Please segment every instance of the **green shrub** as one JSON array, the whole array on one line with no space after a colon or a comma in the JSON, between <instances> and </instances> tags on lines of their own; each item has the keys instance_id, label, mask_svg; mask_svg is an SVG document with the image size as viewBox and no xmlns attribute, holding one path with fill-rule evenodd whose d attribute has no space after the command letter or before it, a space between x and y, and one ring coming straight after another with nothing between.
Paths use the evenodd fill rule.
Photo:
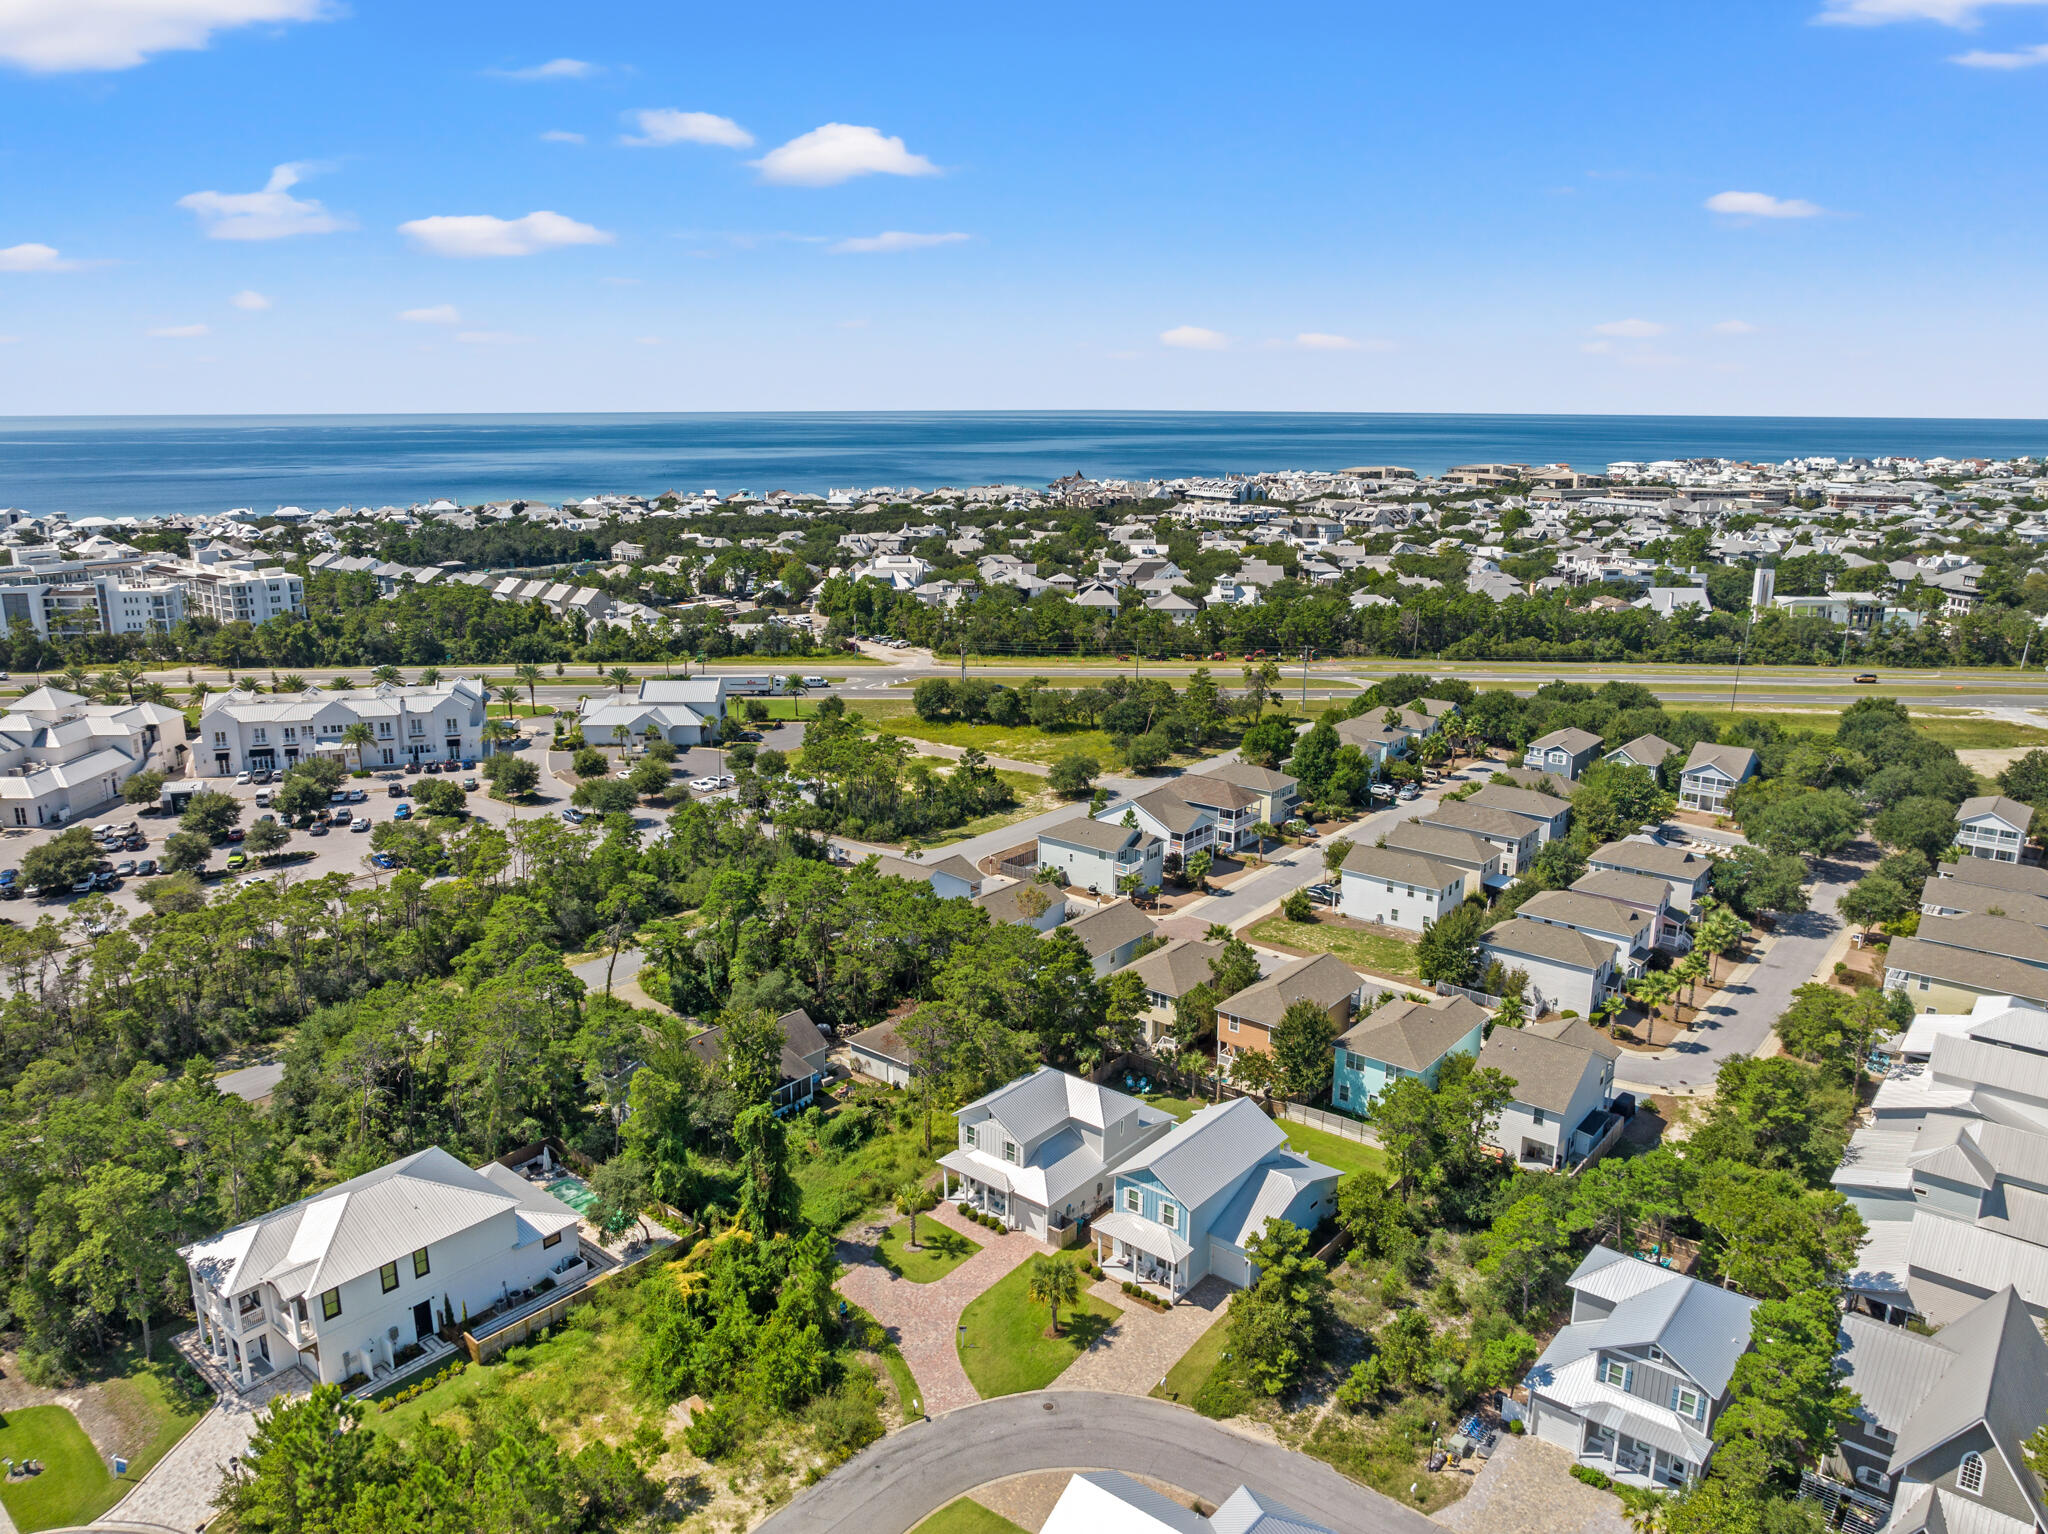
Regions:
<instances>
[{"instance_id":1,"label":"green shrub","mask_svg":"<svg viewBox=\"0 0 2048 1534\"><path fill-rule=\"evenodd\" d=\"M1615 1484L1610 1476L1588 1466L1575 1464L1570 1467L1570 1473L1575 1479L1601 1490L1612 1490Z\"/></svg>"},{"instance_id":2,"label":"green shrub","mask_svg":"<svg viewBox=\"0 0 2048 1534\"><path fill-rule=\"evenodd\" d=\"M1226 1368L1218 1367L1195 1393L1190 1404L1201 1415L1219 1420L1237 1416L1250 1409L1255 1399L1254 1392L1246 1383Z\"/></svg>"},{"instance_id":3,"label":"green shrub","mask_svg":"<svg viewBox=\"0 0 2048 1534\"><path fill-rule=\"evenodd\" d=\"M691 1452L701 1458L713 1462L730 1451L737 1443L740 1425L736 1411L723 1403L715 1403L695 1414L684 1432L684 1439Z\"/></svg>"}]
</instances>

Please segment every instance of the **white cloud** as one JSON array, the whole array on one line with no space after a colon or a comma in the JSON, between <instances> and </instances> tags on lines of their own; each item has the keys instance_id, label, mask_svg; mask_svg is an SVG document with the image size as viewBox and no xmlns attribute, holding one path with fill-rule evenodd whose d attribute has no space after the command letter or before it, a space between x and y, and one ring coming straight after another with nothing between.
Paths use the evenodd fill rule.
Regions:
<instances>
[{"instance_id":1,"label":"white cloud","mask_svg":"<svg viewBox=\"0 0 2048 1534\"><path fill-rule=\"evenodd\" d=\"M1610 341L1596 341L1581 344L1580 349L1582 353L1593 355L1604 355L1611 354L1615 349Z\"/></svg>"},{"instance_id":2,"label":"white cloud","mask_svg":"<svg viewBox=\"0 0 2048 1534\"><path fill-rule=\"evenodd\" d=\"M0 58L26 70L46 73L133 68L155 52L206 48L214 32L253 24L319 20L336 13L326 0L10 0L0 7Z\"/></svg>"},{"instance_id":3,"label":"white cloud","mask_svg":"<svg viewBox=\"0 0 2048 1534\"><path fill-rule=\"evenodd\" d=\"M1824 0L1823 10L1815 19L1821 23L1872 26L1907 21L1929 21L1964 29L1975 27L1981 18L1978 13L1997 5L2040 5L2048 0Z\"/></svg>"},{"instance_id":4,"label":"white cloud","mask_svg":"<svg viewBox=\"0 0 2048 1534\"><path fill-rule=\"evenodd\" d=\"M1952 57L1951 62L1967 67L1997 70L2015 70L2048 65L2048 44L2036 44L2014 51L1998 51L1972 50Z\"/></svg>"},{"instance_id":5,"label":"white cloud","mask_svg":"<svg viewBox=\"0 0 2048 1534\"><path fill-rule=\"evenodd\" d=\"M540 141L547 142L581 145L586 142L584 134L566 130L548 130L539 135Z\"/></svg>"},{"instance_id":6,"label":"white cloud","mask_svg":"<svg viewBox=\"0 0 2048 1534\"><path fill-rule=\"evenodd\" d=\"M454 305L444 304L410 309L400 312L398 317L403 321L422 324L451 325L460 323L460 314Z\"/></svg>"},{"instance_id":7,"label":"white cloud","mask_svg":"<svg viewBox=\"0 0 2048 1534\"><path fill-rule=\"evenodd\" d=\"M495 69L486 72L499 78L524 82L538 82L587 79L603 72L603 67L587 61L564 57L554 59L538 65L509 70Z\"/></svg>"},{"instance_id":8,"label":"white cloud","mask_svg":"<svg viewBox=\"0 0 2048 1534\"><path fill-rule=\"evenodd\" d=\"M901 137L886 137L873 127L828 123L783 144L753 163L764 181L777 184L811 186L831 186L865 174L924 176L940 174L938 168L923 156L908 151Z\"/></svg>"},{"instance_id":9,"label":"white cloud","mask_svg":"<svg viewBox=\"0 0 2048 1534\"><path fill-rule=\"evenodd\" d=\"M1354 339L1338 334L1312 332L1302 332L1295 337L1294 344L1301 349L1320 351L1350 351L1360 349L1360 343Z\"/></svg>"},{"instance_id":10,"label":"white cloud","mask_svg":"<svg viewBox=\"0 0 2048 1534\"><path fill-rule=\"evenodd\" d=\"M182 325L151 328L146 332L152 338L181 339L202 337L209 334L209 327L204 324L188 324Z\"/></svg>"},{"instance_id":11,"label":"white cloud","mask_svg":"<svg viewBox=\"0 0 2048 1534\"><path fill-rule=\"evenodd\" d=\"M454 337L460 343L480 345L518 344L530 341L530 337L507 332L495 331L462 331Z\"/></svg>"},{"instance_id":12,"label":"white cloud","mask_svg":"<svg viewBox=\"0 0 2048 1534\"><path fill-rule=\"evenodd\" d=\"M1595 334L1603 336L1636 339L1648 338L1663 334L1667 327L1663 324L1636 318L1630 318L1596 324L1593 328Z\"/></svg>"},{"instance_id":13,"label":"white cloud","mask_svg":"<svg viewBox=\"0 0 2048 1534\"><path fill-rule=\"evenodd\" d=\"M235 294L230 300L231 304L241 310L253 312L266 311L273 307L272 300L259 292L245 289Z\"/></svg>"},{"instance_id":14,"label":"white cloud","mask_svg":"<svg viewBox=\"0 0 2048 1534\"><path fill-rule=\"evenodd\" d=\"M1220 332L1191 325L1182 325L1162 332L1158 339L1162 345L1180 349L1221 350L1229 346L1229 338Z\"/></svg>"},{"instance_id":15,"label":"white cloud","mask_svg":"<svg viewBox=\"0 0 2048 1534\"><path fill-rule=\"evenodd\" d=\"M900 231L886 231L875 236L843 239L828 247L834 253L895 253L963 242L971 238L968 234L959 232L935 233L915 233Z\"/></svg>"},{"instance_id":16,"label":"white cloud","mask_svg":"<svg viewBox=\"0 0 2048 1534\"><path fill-rule=\"evenodd\" d=\"M614 235L551 211L541 210L510 221L489 215L439 216L407 221L398 230L430 253L453 258L473 258L522 256L566 246L614 243Z\"/></svg>"},{"instance_id":17,"label":"white cloud","mask_svg":"<svg viewBox=\"0 0 2048 1534\"><path fill-rule=\"evenodd\" d=\"M638 110L624 114L625 120L638 128L638 135L623 135L620 140L623 144L646 147L688 142L742 149L752 147L755 142L754 136L731 119L705 112L659 108Z\"/></svg>"},{"instance_id":18,"label":"white cloud","mask_svg":"<svg viewBox=\"0 0 2048 1534\"><path fill-rule=\"evenodd\" d=\"M1824 210L1812 203L1801 199L1783 199L1761 192L1725 191L1708 198L1704 205L1710 211L1727 215L1756 218L1783 219L1799 219L1819 216Z\"/></svg>"},{"instance_id":19,"label":"white cloud","mask_svg":"<svg viewBox=\"0 0 2048 1534\"><path fill-rule=\"evenodd\" d=\"M1745 335L1755 333L1759 327L1749 322L1738 319L1730 319L1716 323L1712 328L1715 333L1726 335Z\"/></svg>"},{"instance_id":20,"label":"white cloud","mask_svg":"<svg viewBox=\"0 0 2048 1534\"><path fill-rule=\"evenodd\" d=\"M0 249L0 272L56 272L76 269L81 263L64 259L56 248L41 243L27 243Z\"/></svg>"},{"instance_id":21,"label":"white cloud","mask_svg":"<svg viewBox=\"0 0 2048 1534\"><path fill-rule=\"evenodd\" d=\"M352 228L352 220L329 213L318 200L293 198L289 192L314 167L303 162L276 165L263 191L240 194L225 194L210 190L193 193L179 199L178 205L196 213L209 239L258 241L332 232Z\"/></svg>"}]
</instances>

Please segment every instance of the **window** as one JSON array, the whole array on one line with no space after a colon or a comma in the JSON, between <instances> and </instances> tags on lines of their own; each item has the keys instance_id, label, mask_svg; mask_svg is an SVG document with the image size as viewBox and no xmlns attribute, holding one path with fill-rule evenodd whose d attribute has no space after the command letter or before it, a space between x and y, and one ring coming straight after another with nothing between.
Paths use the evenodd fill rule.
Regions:
<instances>
[{"instance_id":1,"label":"window","mask_svg":"<svg viewBox=\"0 0 2048 1534\"><path fill-rule=\"evenodd\" d=\"M1018 1146L1015 1142L1005 1139L1004 1144L1004 1160L1012 1164L1020 1164L1020 1151Z\"/></svg>"},{"instance_id":2,"label":"window","mask_svg":"<svg viewBox=\"0 0 2048 1534\"><path fill-rule=\"evenodd\" d=\"M1871 1424L1871 1436L1880 1442L1889 1445L1895 1445L1898 1437L1894 1431L1877 1424Z\"/></svg>"},{"instance_id":3,"label":"window","mask_svg":"<svg viewBox=\"0 0 2048 1534\"><path fill-rule=\"evenodd\" d=\"M1931 987L1930 977L1922 976L1917 978L1917 986L1920 991L1928 991Z\"/></svg>"},{"instance_id":4,"label":"window","mask_svg":"<svg viewBox=\"0 0 2048 1534\"><path fill-rule=\"evenodd\" d=\"M1602 1383L1617 1389L1628 1390L1633 1370L1620 1360L1610 1359L1603 1362L1600 1376Z\"/></svg>"},{"instance_id":5,"label":"window","mask_svg":"<svg viewBox=\"0 0 2048 1534\"><path fill-rule=\"evenodd\" d=\"M1855 1473L1855 1479L1859 1484L1877 1491L1886 1492L1891 1489L1891 1481L1888 1475L1872 1466L1858 1466Z\"/></svg>"},{"instance_id":6,"label":"window","mask_svg":"<svg viewBox=\"0 0 2048 1534\"><path fill-rule=\"evenodd\" d=\"M964 1147L970 1149L978 1148L978 1126L966 1125L962 1127L962 1142Z\"/></svg>"},{"instance_id":7,"label":"window","mask_svg":"<svg viewBox=\"0 0 2048 1534\"><path fill-rule=\"evenodd\" d=\"M562 1232L556 1231L545 1236L542 1241L543 1248L550 1248L560 1243L562 1236Z\"/></svg>"},{"instance_id":8,"label":"window","mask_svg":"<svg viewBox=\"0 0 2048 1534\"><path fill-rule=\"evenodd\" d=\"M1338 1090L1338 1102L1348 1103L1349 1099L1349 1085L1340 1083Z\"/></svg>"},{"instance_id":9,"label":"window","mask_svg":"<svg viewBox=\"0 0 2048 1534\"><path fill-rule=\"evenodd\" d=\"M1696 1421L1704 1421L1704 1401L1699 1392L1680 1385L1673 1385L1670 1394L1670 1409L1682 1416L1690 1417Z\"/></svg>"},{"instance_id":10,"label":"window","mask_svg":"<svg viewBox=\"0 0 2048 1534\"><path fill-rule=\"evenodd\" d=\"M1538 1108L1533 1110L1533 1123L1540 1126L1546 1123L1546 1119L1545 1110Z\"/></svg>"},{"instance_id":11,"label":"window","mask_svg":"<svg viewBox=\"0 0 2048 1534\"><path fill-rule=\"evenodd\" d=\"M332 1321L342 1314L338 1288L331 1288L320 1295L320 1304L323 1320Z\"/></svg>"},{"instance_id":12,"label":"window","mask_svg":"<svg viewBox=\"0 0 2048 1534\"><path fill-rule=\"evenodd\" d=\"M1124 1207L1127 1212L1135 1214L1141 1213L1142 1202L1140 1191L1134 1187L1129 1187L1124 1190Z\"/></svg>"},{"instance_id":13,"label":"window","mask_svg":"<svg viewBox=\"0 0 2048 1534\"><path fill-rule=\"evenodd\" d=\"M388 1293L396 1289L399 1283L398 1266L395 1261L381 1265L379 1272L380 1281L382 1292Z\"/></svg>"},{"instance_id":14,"label":"window","mask_svg":"<svg viewBox=\"0 0 2048 1534\"><path fill-rule=\"evenodd\" d=\"M422 1248L415 1251L412 1255L412 1261L413 1271L416 1278L426 1277L430 1271L428 1252L428 1248Z\"/></svg>"},{"instance_id":15,"label":"window","mask_svg":"<svg viewBox=\"0 0 2048 1534\"><path fill-rule=\"evenodd\" d=\"M1972 1495L1982 1495L1985 1476L1985 1464L1981 1454L1973 1451L1964 1456L1957 1469L1956 1483L1959 1490Z\"/></svg>"},{"instance_id":16,"label":"window","mask_svg":"<svg viewBox=\"0 0 2048 1534\"><path fill-rule=\"evenodd\" d=\"M1168 1202L1162 1201L1159 1207L1160 1223L1166 1230L1173 1231L1178 1229L1178 1210L1175 1204Z\"/></svg>"},{"instance_id":17,"label":"window","mask_svg":"<svg viewBox=\"0 0 2048 1534\"><path fill-rule=\"evenodd\" d=\"M295 1319L300 1323L306 1323L309 1318L307 1307L303 1297L295 1297L292 1301L292 1309Z\"/></svg>"},{"instance_id":18,"label":"window","mask_svg":"<svg viewBox=\"0 0 2048 1534\"><path fill-rule=\"evenodd\" d=\"M1239 1022L1237 1018L1233 1016L1228 1019L1229 1023L1229 1031L1234 1032L1239 1031Z\"/></svg>"}]
</instances>

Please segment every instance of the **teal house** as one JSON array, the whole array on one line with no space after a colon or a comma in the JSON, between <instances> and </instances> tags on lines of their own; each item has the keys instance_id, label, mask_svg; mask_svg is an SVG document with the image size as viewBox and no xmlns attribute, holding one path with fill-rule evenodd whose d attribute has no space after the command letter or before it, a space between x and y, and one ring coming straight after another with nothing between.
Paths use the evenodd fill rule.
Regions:
<instances>
[{"instance_id":1,"label":"teal house","mask_svg":"<svg viewBox=\"0 0 2048 1534\"><path fill-rule=\"evenodd\" d=\"M1490 1015L1480 1006L1462 997L1451 997L1429 1005L1406 999L1391 1000L1356 1021L1335 1043L1330 1101L1337 1109L1361 1114L1394 1079L1415 1076L1434 1086L1444 1060L1454 1054L1478 1056Z\"/></svg>"}]
</instances>

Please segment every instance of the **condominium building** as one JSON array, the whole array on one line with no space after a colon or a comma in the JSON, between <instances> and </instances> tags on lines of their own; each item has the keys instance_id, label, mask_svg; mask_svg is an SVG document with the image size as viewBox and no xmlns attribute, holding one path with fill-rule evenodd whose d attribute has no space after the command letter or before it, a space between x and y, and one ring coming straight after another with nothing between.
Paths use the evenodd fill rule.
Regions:
<instances>
[{"instance_id":1,"label":"condominium building","mask_svg":"<svg viewBox=\"0 0 2048 1534\"><path fill-rule=\"evenodd\" d=\"M211 697L200 718L200 738L194 747L194 770L205 776L232 776L244 771L281 770L304 758L324 753L354 763L357 748L344 738L350 724L367 724L373 740L361 748L362 765L376 770L432 760L453 761L480 755L490 689L483 680L471 678L413 687L385 685L360 692L309 688L297 694L266 695L243 689Z\"/></svg>"}]
</instances>

